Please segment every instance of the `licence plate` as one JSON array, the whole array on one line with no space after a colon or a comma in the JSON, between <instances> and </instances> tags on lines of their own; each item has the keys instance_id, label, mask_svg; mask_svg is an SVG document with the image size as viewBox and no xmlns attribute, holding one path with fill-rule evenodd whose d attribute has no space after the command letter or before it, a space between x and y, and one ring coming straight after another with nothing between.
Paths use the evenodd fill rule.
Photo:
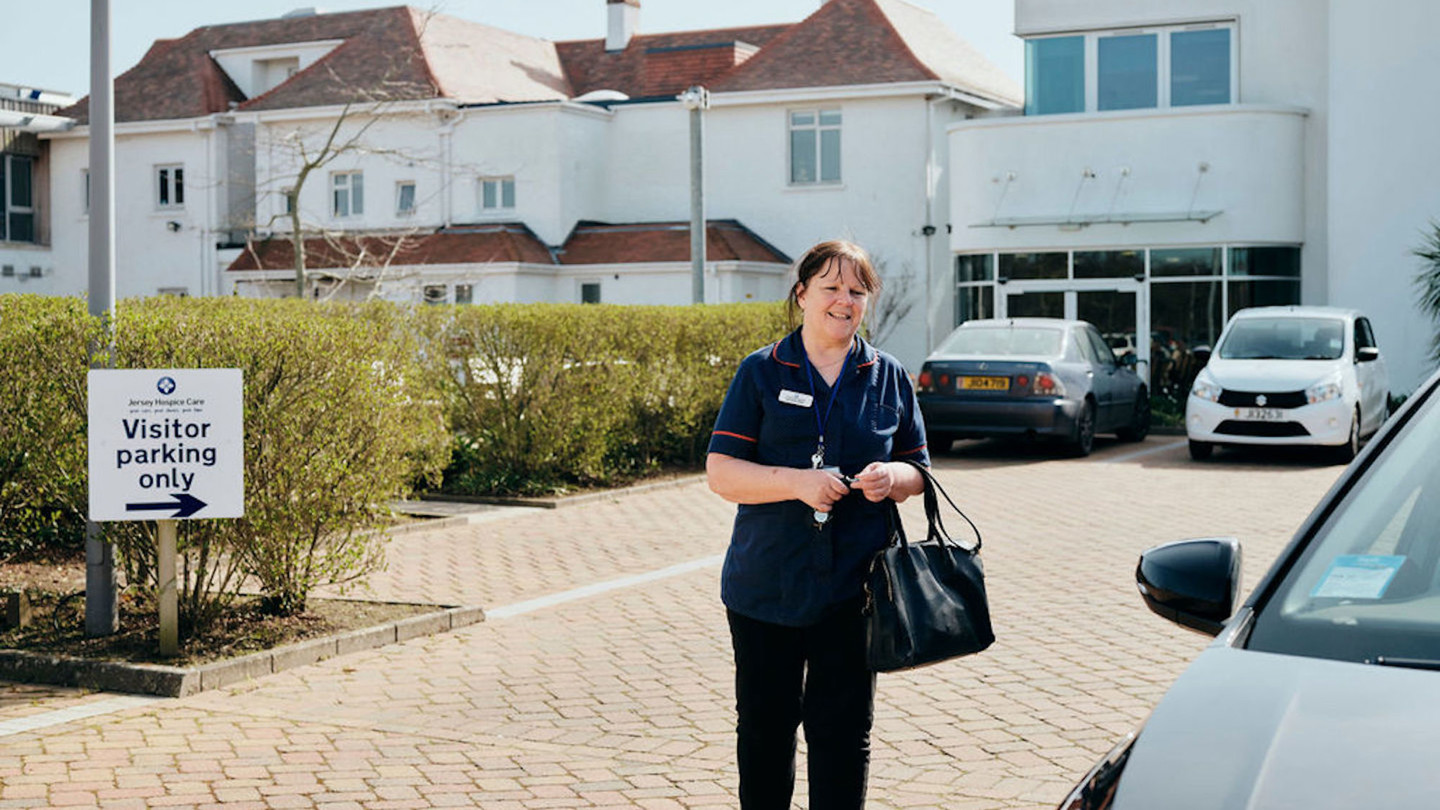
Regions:
<instances>
[{"instance_id":1,"label":"licence plate","mask_svg":"<svg viewBox=\"0 0 1440 810\"><path fill-rule=\"evenodd\" d=\"M1010 386L1010 381L1008 377L996 376L962 376L958 378L959 388L966 390L1008 390Z\"/></svg>"},{"instance_id":2,"label":"licence plate","mask_svg":"<svg viewBox=\"0 0 1440 810\"><path fill-rule=\"evenodd\" d=\"M1285 421L1286 415L1284 409L1268 408L1245 408L1236 410L1237 418L1248 421L1262 421L1266 422Z\"/></svg>"}]
</instances>

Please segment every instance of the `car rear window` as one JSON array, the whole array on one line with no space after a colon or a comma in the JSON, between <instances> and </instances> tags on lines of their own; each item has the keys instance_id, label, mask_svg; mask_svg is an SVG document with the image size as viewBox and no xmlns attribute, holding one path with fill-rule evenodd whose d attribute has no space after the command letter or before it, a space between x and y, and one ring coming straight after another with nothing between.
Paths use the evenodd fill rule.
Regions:
<instances>
[{"instance_id":1,"label":"car rear window","mask_svg":"<svg viewBox=\"0 0 1440 810\"><path fill-rule=\"evenodd\" d=\"M1019 356L1030 355L1053 356L1059 355L1062 341L1062 331L1054 328L1038 327L1011 326L1007 327L989 327L958 329L936 350L941 353L994 356Z\"/></svg>"},{"instance_id":2,"label":"car rear window","mask_svg":"<svg viewBox=\"0 0 1440 810\"><path fill-rule=\"evenodd\" d=\"M1219 348L1219 356L1224 359L1334 360L1343 356L1344 340L1344 321L1332 318L1277 317L1273 318L1248 318L1236 320Z\"/></svg>"}]
</instances>

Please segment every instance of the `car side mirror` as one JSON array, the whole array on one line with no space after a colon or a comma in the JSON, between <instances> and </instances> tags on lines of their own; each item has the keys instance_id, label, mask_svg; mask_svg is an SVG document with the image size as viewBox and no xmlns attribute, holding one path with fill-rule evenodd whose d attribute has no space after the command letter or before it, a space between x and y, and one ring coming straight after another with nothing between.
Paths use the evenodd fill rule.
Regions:
<instances>
[{"instance_id":1,"label":"car side mirror","mask_svg":"<svg viewBox=\"0 0 1440 810\"><path fill-rule=\"evenodd\" d=\"M1242 554L1239 541L1231 536L1181 540L1152 548L1142 553L1136 571L1137 585L1146 604L1153 612L1182 626L1212 636L1218 635L1234 611L1240 587Z\"/></svg>"},{"instance_id":2,"label":"car side mirror","mask_svg":"<svg viewBox=\"0 0 1440 810\"><path fill-rule=\"evenodd\" d=\"M1119 359L1121 366L1134 370L1138 364L1138 359L1135 353L1126 351Z\"/></svg>"},{"instance_id":3,"label":"car side mirror","mask_svg":"<svg viewBox=\"0 0 1440 810\"><path fill-rule=\"evenodd\" d=\"M1356 362L1369 362L1379 359L1379 352L1378 347L1369 346L1356 348Z\"/></svg>"}]
</instances>

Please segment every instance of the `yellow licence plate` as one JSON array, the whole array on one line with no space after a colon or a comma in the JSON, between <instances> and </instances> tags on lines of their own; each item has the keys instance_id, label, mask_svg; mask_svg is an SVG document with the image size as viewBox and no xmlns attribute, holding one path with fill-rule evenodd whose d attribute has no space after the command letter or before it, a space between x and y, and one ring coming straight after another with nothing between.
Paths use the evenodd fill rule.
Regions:
<instances>
[{"instance_id":1,"label":"yellow licence plate","mask_svg":"<svg viewBox=\"0 0 1440 810\"><path fill-rule=\"evenodd\" d=\"M967 390L1008 390L1010 383L1009 377L991 376L962 376L958 378L959 388Z\"/></svg>"}]
</instances>

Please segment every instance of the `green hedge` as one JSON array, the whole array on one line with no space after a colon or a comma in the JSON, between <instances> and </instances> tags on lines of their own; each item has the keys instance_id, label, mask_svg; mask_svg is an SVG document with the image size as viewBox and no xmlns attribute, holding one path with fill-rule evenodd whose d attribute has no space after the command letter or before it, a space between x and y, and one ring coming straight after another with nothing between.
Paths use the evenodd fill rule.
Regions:
<instances>
[{"instance_id":1,"label":"green hedge","mask_svg":"<svg viewBox=\"0 0 1440 810\"><path fill-rule=\"evenodd\" d=\"M622 482L661 466L699 464L721 399L741 357L784 334L782 307L773 303L685 307L634 307L549 304L407 308L381 303L362 305L225 298L123 300L117 308L115 368L240 368L244 374L246 516L242 519L181 522L182 618L200 624L217 615L243 582L257 582L274 612L300 610L315 586L361 577L381 561L381 535L369 532L386 518L388 500L418 486L469 494L531 494ZM9 422L0 435L0 555L42 546L79 547L87 508L85 419L88 346L103 333L81 300L0 294L0 410ZM116 544L131 582L154 585L153 523L105 523L106 537Z\"/></svg>"},{"instance_id":2,"label":"green hedge","mask_svg":"<svg viewBox=\"0 0 1440 810\"><path fill-rule=\"evenodd\" d=\"M0 294L0 469L0 556L82 544L87 503L85 442L86 376L90 341L100 336L100 324L89 317L83 300Z\"/></svg>"},{"instance_id":3,"label":"green hedge","mask_svg":"<svg viewBox=\"0 0 1440 810\"><path fill-rule=\"evenodd\" d=\"M443 307L426 309L424 331L433 347L434 369L447 394L456 447L442 487L447 492L469 494L539 494L581 486L617 484L663 465L694 465L701 460L720 401L741 357L784 333L782 308L769 303L686 307L539 304Z\"/></svg>"}]
</instances>

